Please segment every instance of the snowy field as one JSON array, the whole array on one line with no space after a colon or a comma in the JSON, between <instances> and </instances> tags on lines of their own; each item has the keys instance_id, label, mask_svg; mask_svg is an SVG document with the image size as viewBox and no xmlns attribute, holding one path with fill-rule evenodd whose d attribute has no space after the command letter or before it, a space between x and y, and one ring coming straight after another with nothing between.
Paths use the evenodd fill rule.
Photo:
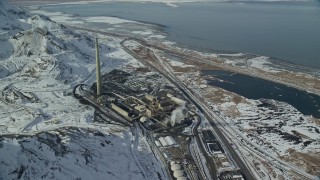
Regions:
<instances>
[{"instance_id":1,"label":"snowy field","mask_svg":"<svg viewBox=\"0 0 320 180\"><path fill-rule=\"evenodd\" d=\"M292 179L292 175L289 176L273 167L265 164L267 158L263 156L258 158L251 153L258 149L268 155L284 160L288 163L293 164L298 168L303 169L308 173L319 176L320 164L319 158L320 152L320 130L319 119L309 116L304 115L288 103L267 99L252 100L216 87L210 86L201 86L207 82L197 71L181 74L178 77L191 88L196 94L205 97L207 105L211 107L213 112L217 113L223 120L221 123L221 127L228 135L241 151L240 152L248 158L248 162L257 167L262 175L259 177L267 176L272 173L274 179L278 179L278 175L284 176L288 179ZM250 142L248 150L244 145L246 141Z\"/></svg>"},{"instance_id":2,"label":"snowy field","mask_svg":"<svg viewBox=\"0 0 320 180\"><path fill-rule=\"evenodd\" d=\"M108 179L112 180L127 179L157 179L164 176L160 164L155 158L143 139L138 142L133 141L134 137L123 129L115 127L101 128L98 132L96 129L78 128L71 127L69 128L63 128L39 133L35 135L6 136L0 137L0 152L3 156L0 156L0 179L67 179L93 179ZM126 133L118 133L123 131Z\"/></svg>"},{"instance_id":3,"label":"snowy field","mask_svg":"<svg viewBox=\"0 0 320 180\"><path fill-rule=\"evenodd\" d=\"M94 37L92 34L76 32L62 25L58 24L44 16L35 16L31 17L27 12L12 9L0 17L2 22L7 22L2 24L9 27L3 27L1 32L2 36L1 41L5 46L0 51L1 56L0 67L1 71L0 76L1 101L0 102L0 116L2 120L0 123L0 133L7 133L37 131L50 126L74 123L90 123L93 119L93 109L87 106L82 105L72 95L73 87L80 83L91 84L95 81L95 60ZM139 63L121 49L119 43L120 39L100 37L100 41L102 68L102 74L110 71L115 68L124 68L128 65L138 67ZM39 27L48 31L48 35L44 35L30 28L34 28ZM2 5L2 9L7 8Z\"/></svg>"},{"instance_id":4,"label":"snowy field","mask_svg":"<svg viewBox=\"0 0 320 180\"><path fill-rule=\"evenodd\" d=\"M11 6L0 0L0 92L0 154L0 179L90 179L94 177L98 179L167 179L162 170L162 165L153 154L145 139L140 134L134 134L127 128L121 128L116 126L93 123L94 109L89 106L81 104L73 96L73 88L80 83L91 85L95 80L95 46L94 38L98 36L91 33L76 31L59 24L42 15L34 16L18 8ZM142 65L120 48L120 39L98 35L99 41L103 74L117 68L130 71Z\"/></svg>"},{"instance_id":5,"label":"snowy field","mask_svg":"<svg viewBox=\"0 0 320 180\"><path fill-rule=\"evenodd\" d=\"M51 12L39 9L37 6L29 6L30 12L34 14L43 14L49 17L55 21L63 24L86 27L92 27L92 28L119 34L125 34L133 37L142 38L151 42L158 43L159 41L163 44L177 49L183 51L189 51L195 55L200 55L205 57L214 59L218 58L225 64L237 67L250 69L261 72L262 71L269 73L277 74L281 77L282 73L292 72L299 73L304 76L311 78L306 80L306 82L314 83L313 76L320 77L320 70L316 69L299 66L274 59L269 57L250 54L242 53L233 53L227 54L223 53L203 52L187 50L186 48L190 49L192 47L187 47L168 40L168 36L162 28L161 25L151 24L124 19L117 17L103 16L83 17L79 18L79 16L65 13L63 12ZM171 1L174 2L178 2L182 3L185 1ZM298 81L302 83L304 79Z\"/></svg>"}]
</instances>

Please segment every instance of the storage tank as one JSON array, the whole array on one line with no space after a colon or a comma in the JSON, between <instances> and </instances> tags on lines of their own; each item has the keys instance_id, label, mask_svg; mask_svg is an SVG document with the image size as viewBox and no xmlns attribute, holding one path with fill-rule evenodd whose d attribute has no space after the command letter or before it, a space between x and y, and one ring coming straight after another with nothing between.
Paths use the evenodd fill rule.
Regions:
<instances>
[{"instance_id":1,"label":"storage tank","mask_svg":"<svg viewBox=\"0 0 320 180\"><path fill-rule=\"evenodd\" d=\"M175 178L184 177L184 172L181 170L177 170L175 171L174 171L173 175Z\"/></svg>"},{"instance_id":2,"label":"storage tank","mask_svg":"<svg viewBox=\"0 0 320 180\"><path fill-rule=\"evenodd\" d=\"M178 177L177 180L188 180L188 178L186 177Z\"/></svg>"},{"instance_id":3,"label":"storage tank","mask_svg":"<svg viewBox=\"0 0 320 180\"><path fill-rule=\"evenodd\" d=\"M147 121L147 117L146 116L142 116L140 119L140 122L145 123L143 122Z\"/></svg>"},{"instance_id":4,"label":"storage tank","mask_svg":"<svg viewBox=\"0 0 320 180\"><path fill-rule=\"evenodd\" d=\"M180 165L178 164L174 164L171 166L171 170L174 171L181 170L182 169Z\"/></svg>"}]
</instances>

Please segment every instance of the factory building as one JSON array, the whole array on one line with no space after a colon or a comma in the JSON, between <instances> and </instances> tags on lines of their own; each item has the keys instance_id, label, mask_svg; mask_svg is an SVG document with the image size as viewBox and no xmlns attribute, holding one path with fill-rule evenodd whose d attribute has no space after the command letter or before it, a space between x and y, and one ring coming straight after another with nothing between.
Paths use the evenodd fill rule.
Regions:
<instances>
[{"instance_id":1,"label":"factory building","mask_svg":"<svg viewBox=\"0 0 320 180\"><path fill-rule=\"evenodd\" d=\"M167 137L161 137L160 136L159 141L163 147L172 146L177 145L177 144L174 139L170 136L165 136Z\"/></svg>"},{"instance_id":2,"label":"factory building","mask_svg":"<svg viewBox=\"0 0 320 180\"><path fill-rule=\"evenodd\" d=\"M46 36L48 34L47 30L43 29L39 27L36 27L34 30L34 31L39 33L43 35L44 36Z\"/></svg>"},{"instance_id":3,"label":"factory building","mask_svg":"<svg viewBox=\"0 0 320 180\"><path fill-rule=\"evenodd\" d=\"M149 109L153 112L155 112L160 110L163 111L167 112L172 111L175 107L175 106L174 102L165 96L159 98L152 95L147 94L142 100L143 101L147 104L148 109ZM151 113L153 114L155 113Z\"/></svg>"},{"instance_id":4,"label":"factory building","mask_svg":"<svg viewBox=\"0 0 320 180\"><path fill-rule=\"evenodd\" d=\"M229 162L228 161L224 161L223 163L222 161L222 165L225 169L226 168L231 166Z\"/></svg>"},{"instance_id":5,"label":"factory building","mask_svg":"<svg viewBox=\"0 0 320 180\"><path fill-rule=\"evenodd\" d=\"M161 146L160 142L156 140L155 143L157 147L160 147Z\"/></svg>"},{"instance_id":6,"label":"factory building","mask_svg":"<svg viewBox=\"0 0 320 180\"><path fill-rule=\"evenodd\" d=\"M212 131L210 130L203 130L202 133L202 140L208 151L209 152L214 155L216 155L224 153L224 151L220 144L217 140Z\"/></svg>"},{"instance_id":7,"label":"factory building","mask_svg":"<svg viewBox=\"0 0 320 180\"><path fill-rule=\"evenodd\" d=\"M233 175L232 178L234 180L244 180L243 176L241 175Z\"/></svg>"},{"instance_id":8,"label":"factory building","mask_svg":"<svg viewBox=\"0 0 320 180\"><path fill-rule=\"evenodd\" d=\"M212 142L216 140L216 138L211 130L203 130L202 132L203 138L203 140L206 144L208 142Z\"/></svg>"},{"instance_id":9,"label":"factory building","mask_svg":"<svg viewBox=\"0 0 320 180\"><path fill-rule=\"evenodd\" d=\"M138 106L134 106L135 111L136 110L140 113L141 113L145 112L146 108L146 106L144 105L136 105Z\"/></svg>"},{"instance_id":10,"label":"factory building","mask_svg":"<svg viewBox=\"0 0 320 180\"><path fill-rule=\"evenodd\" d=\"M167 97L171 99L170 100L176 103L177 105L182 106L186 104L186 101L185 101L173 96L173 95L169 93L168 92Z\"/></svg>"},{"instance_id":11,"label":"factory building","mask_svg":"<svg viewBox=\"0 0 320 180\"><path fill-rule=\"evenodd\" d=\"M117 112L121 115L127 118L129 118L129 113L123 109L113 103L111 103L111 108Z\"/></svg>"},{"instance_id":12,"label":"factory building","mask_svg":"<svg viewBox=\"0 0 320 180\"><path fill-rule=\"evenodd\" d=\"M217 142L213 142L207 143L207 147L210 153L214 155L224 153L224 152L219 142L215 141Z\"/></svg>"},{"instance_id":13,"label":"factory building","mask_svg":"<svg viewBox=\"0 0 320 180\"><path fill-rule=\"evenodd\" d=\"M227 171L220 173L220 179L223 180L244 180L244 179L240 172L238 171Z\"/></svg>"},{"instance_id":14,"label":"factory building","mask_svg":"<svg viewBox=\"0 0 320 180\"><path fill-rule=\"evenodd\" d=\"M162 127L158 125L160 124L156 122L154 118L147 118L143 123L143 124L146 128L154 130L160 128Z\"/></svg>"},{"instance_id":15,"label":"factory building","mask_svg":"<svg viewBox=\"0 0 320 180\"><path fill-rule=\"evenodd\" d=\"M145 99L146 99L150 102L156 101L156 97L152 95L147 94L146 96L145 94Z\"/></svg>"},{"instance_id":16,"label":"factory building","mask_svg":"<svg viewBox=\"0 0 320 180\"><path fill-rule=\"evenodd\" d=\"M145 128L152 130L161 129L161 128L165 129L171 126L176 126L176 124L180 125L185 122L189 116L188 111L185 106L184 106L186 102L169 94L169 96L167 92L161 92L156 96L148 94L142 95L138 97L132 96L119 95L115 93L104 94L105 98L100 96L99 101L101 103L108 102L108 106L110 107L119 114L129 120L136 120L142 122ZM175 145L174 140L168 137L162 140L159 140L163 147Z\"/></svg>"},{"instance_id":17,"label":"factory building","mask_svg":"<svg viewBox=\"0 0 320 180\"><path fill-rule=\"evenodd\" d=\"M111 108L119 114L129 120L133 120L135 118L139 116L139 113L137 112L133 109L127 105L120 101L116 101L112 103L111 104Z\"/></svg>"},{"instance_id":18,"label":"factory building","mask_svg":"<svg viewBox=\"0 0 320 180\"><path fill-rule=\"evenodd\" d=\"M143 105L136 105L138 106L134 106L134 108L140 115L144 115L148 117L151 117L152 115L152 111L149 109L145 107L147 106Z\"/></svg>"}]
</instances>

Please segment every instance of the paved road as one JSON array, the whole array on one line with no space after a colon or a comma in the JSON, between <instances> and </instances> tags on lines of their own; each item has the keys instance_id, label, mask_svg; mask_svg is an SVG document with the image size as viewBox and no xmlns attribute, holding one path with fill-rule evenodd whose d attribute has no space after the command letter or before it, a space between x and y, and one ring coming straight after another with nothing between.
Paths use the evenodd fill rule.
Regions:
<instances>
[{"instance_id":1,"label":"paved road","mask_svg":"<svg viewBox=\"0 0 320 180\"><path fill-rule=\"evenodd\" d=\"M144 128L144 126L139 122L135 123L135 125L138 130L140 128L142 133L144 134L148 143L151 147L150 147L156 156L157 153L157 156L160 160L164 166L164 168L168 177L168 179L172 180L173 179L170 175L170 170L167 162L166 159L163 154L159 149L155 143L155 140L152 135L150 131Z\"/></svg>"},{"instance_id":2,"label":"paved road","mask_svg":"<svg viewBox=\"0 0 320 180\"><path fill-rule=\"evenodd\" d=\"M75 98L84 100L87 102L96 109L97 109L102 113L108 117L112 120L125 126L132 126L132 123L119 116L113 112L109 109L104 107L101 107L101 105L93 99L90 97L93 95L86 93L88 92L80 92L83 94L76 94L76 91L77 87L80 91L84 91L83 90L82 86L85 84L79 84L74 88L73 93Z\"/></svg>"},{"instance_id":3,"label":"paved road","mask_svg":"<svg viewBox=\"0 0 320 180\"><path fill-rule=\"evenodd\" d=\"M297 84L287 81L284 79L271 74L262 73L260 72L254 71L251 69L244 69L244 68L227 65L226 64L216 63L207 59L196 56L183 52L154 44L148 43L147 41L137 38L131 37L126 40L128 40L132 39L148 47L151 47L165 52L171 55L176 56L183 59L196 61L202 63L218 67L224 69L228 71L236 72L242 74L258 78L270 81L277 83L286 85L291 87L305 91L309 91L309 92L320 96L320 91L319 89L311 88L306 88L305 85L301 85Z\"/></svg>"},{"instance_id":4,"label":"paved road","mask_svg":"<svg viewBox=\"0 0 320 180\"><path fill-rule=\"evenodd\" d=\"M247 168L245 164L228 141L220 130L216 125L215 123L215 119L210 115L205 108L203 108L205 105L191 93L190 89L184 86L184 84L177 78L172 74L169 72L165 72L159 69L152 64L147 61L146 61L139 56L123 45L124 40L121 44L126 51L142 63L146 65L147 66L151 67L165 77L179 89L184 95L188 97L191 102L201 111L208 120L218 136L218 138L223 142L221 142L224 146L229 154L237 164L246 180L254 180L256 179L249 169Z\"/></svg>"},{"instance_id":5,"label":"paved road","mask_svg":"<svg viewBox=\"0 0 320 180\"><path fill-rule=\"evenodd\" d=\"M188 60L192 59L198 61L200 61L207 64L212 65L223 68L227 70L244 74L275 82L278 83L287 85L295 88L303 90L307 90L314 94L319 95L320 95L320 90L318 89L309 89L303 86L284 81L272 75L263 75L249 71L251 70L235 67L231 67L226 65L215 63L206 59L200 58L196 56L193 56L188 53L185 53L181 51L177 51L173 49L169 49L165 47L154 44L149 43L141 39L122 34L108 33L108 32L91 29L81 27L73 26L72 25L73 28L78 29L95 32L109 36L115 36L127 40L131 39L135 40L144 45L150 47L160 50L164 51L174 56L177 56L183 59L188 59ZM301 173L298 174L306 174L302 172L295 167L291 166L288 166L293 170ZM309 179L315 179L308 175L307 175L303 175ZM138 61L140 58L129 52L128 53L133 55ZM209 118L209 120L213 120L216 118ZM215 122L211 122L212 125L215 125ZM289 165L285 165L286 167ZM320 178L315 178L318 179Z\"/></svg>"},{"instance_id":6,"label":"paved road","mask_svg":"<svg viewBox=\"0 0 320 180\"><path fill-rule=\"evenodd\" d=\"M156 49L164 51L174 56L179 56L179 57L184 59L193 60L203 63L211 65L222 68L228 71L236 72L242 74L251 76L281 84L282 84L295 88L305 91L309 91L309 92L320 96L320 90L315 88L310 89L305 87L304 85L295 84L287 81L274 75L261 74L258 72L254 72L250 69L246 69L228 65L224 64L216 63L207 59L200 58L197 56L193 56L180 51L175 50L154 44L149 43L144 40L131 36L124 34L111 33L94 29L87 28L76 26L70 26L71 28L83 30L103 34L108 36L112 36L126 39L127 40L132 39L146 46L155 48ZM295 68L305 68L307 67L295 66Z\"/></svg>"},{"instance_id":7,"label":"paved road","mask_svg":"<svg viewBox=\"0 0 320 180\"><path fill-rule=\"evenodd\" d=\"M199 117L199 122L197 123L193 133L194 134L196 135L196 140L198 145L199 143L199 147L202 153L206 159L207 161L207 167L211 173L211 177L215 180L217 179L217 169L215 165L215 163L213 159L209 154L208 156L206 149L205 151L206 146L205 148L202 142L201 144L201 139L200 134L198 130L198 128L200 124L201 120L200 120L201 118Z\"/></svg>"}]
</instances>

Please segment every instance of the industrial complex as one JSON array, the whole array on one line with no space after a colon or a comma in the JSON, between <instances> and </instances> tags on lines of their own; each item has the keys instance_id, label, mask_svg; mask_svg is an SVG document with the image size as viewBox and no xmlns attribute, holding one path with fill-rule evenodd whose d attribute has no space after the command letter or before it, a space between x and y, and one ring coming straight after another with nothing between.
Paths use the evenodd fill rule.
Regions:
<instances>
[{"instance_id":1,"label":"industrial complex","mask_svg":"<svg viewBox=\"0 0 320 180\"><path fill-rule=\"evenodd\" d=\"M97 81L90 87L82 85L77 86L74 91L75 96L83 102L88 103L95 107L101 119L101 114L109 120L104 122L112 122L138 129L147 139L152 150L163 163L172 179L180 180L195 179L219 179L223 180L227 179L238 180L244 179L238 168L234 166L213 130L206 126L202 122L203 117L199 117L199 111L196 106L183 95L180 90L158 73L147 70L130 73L117 69L113 70L107 74L101 75L100 69L99 50L98 42L96 39L96 75Z\"/></svg>"}]
</instances>

